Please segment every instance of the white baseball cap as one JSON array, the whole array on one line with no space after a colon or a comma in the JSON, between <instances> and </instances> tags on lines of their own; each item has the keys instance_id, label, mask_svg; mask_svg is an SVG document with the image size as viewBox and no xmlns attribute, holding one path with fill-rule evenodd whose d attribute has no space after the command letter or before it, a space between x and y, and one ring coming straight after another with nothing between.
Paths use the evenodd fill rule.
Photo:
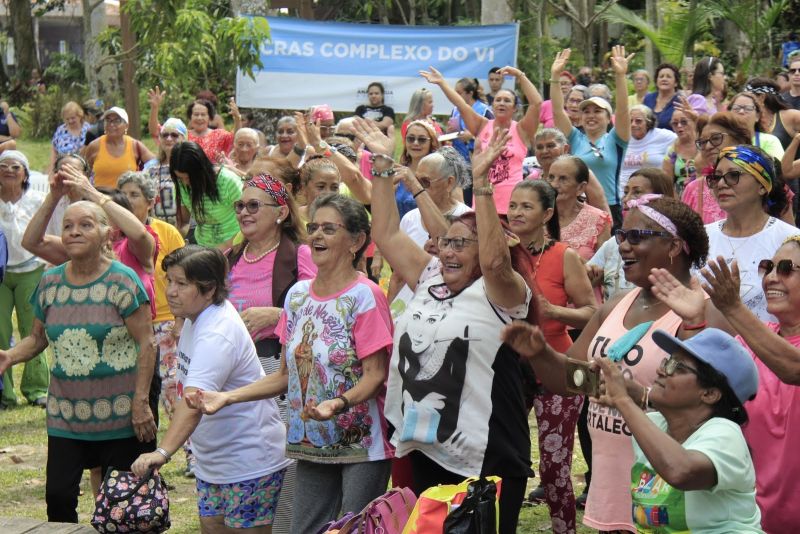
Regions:
<instances>
[{"instance_id":1,"label":"white baseball cap","mask_svg":"<svg viewBox=\"0 0 800 534\"><path fill-rule=\"evenodd\" d=\"M129 120L127 112L123 109L119 107L113 106L103 113L102 118L105 119L108 115L113 114L117 115L127 124L129 124Z\"/></svg>"}]
</instances>

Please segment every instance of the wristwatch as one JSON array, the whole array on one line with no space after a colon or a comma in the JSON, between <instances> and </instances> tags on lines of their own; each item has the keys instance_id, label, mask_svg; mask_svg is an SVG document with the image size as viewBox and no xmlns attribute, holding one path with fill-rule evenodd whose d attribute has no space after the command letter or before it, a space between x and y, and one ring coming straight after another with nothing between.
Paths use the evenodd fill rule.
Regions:
<instances>
[{"instance_id":1,"label":"wristwatch","mask_svg":"<svg viewBox=\"0 0 800 534\"><path fill-rule=\"evenodd\" d=\"M297 143L295 143L292 149L295 154L301 157L306 153L306 148L301 148Z\"/></svg>"}]
</instances>

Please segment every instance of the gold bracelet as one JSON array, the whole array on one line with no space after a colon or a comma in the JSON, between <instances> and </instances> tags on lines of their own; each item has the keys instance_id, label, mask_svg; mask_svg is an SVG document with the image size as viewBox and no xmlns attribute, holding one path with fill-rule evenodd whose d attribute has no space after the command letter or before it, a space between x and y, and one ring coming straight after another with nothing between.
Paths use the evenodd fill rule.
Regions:
<instances>
[{"instance_id":1,"label":"gold bracelet","mask_svg":"<svg viewBox=\"0 0 800 534\"><path fill-rule=\"evenodd\" d=\"M101 195L101 197L99 201L97 203L102 207L104 207L107 202L111 201L111 198L105 195Z\"/></svg>"},{"instance_id":2,"label":"gold bracelet","mask_svg":"<svg viewBox=\"0 0 800 534\"><path fill-rule=\"evenodd\" d=\"M551 83L559 83L560 85L560 80L556 79L551 79L550 78L549 83L553 84Z\"/></svg>"}]
</instances>

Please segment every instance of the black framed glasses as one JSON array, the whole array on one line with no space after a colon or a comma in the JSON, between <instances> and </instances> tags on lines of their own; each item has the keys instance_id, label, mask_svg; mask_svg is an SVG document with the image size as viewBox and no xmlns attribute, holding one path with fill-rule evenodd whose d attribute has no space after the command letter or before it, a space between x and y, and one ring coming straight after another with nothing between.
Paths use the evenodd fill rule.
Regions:
<instances>
[{"instance_id":1,"label":"black framed glasses","mask_svg":"<svg viewBox=\"0 0 800 534\"><path fill-rule=\"evenodd\" d=\"M784 277L788 277L794 271L800 271L800 265L795 264L789 259L780 260L776 263L769 259L762 259L758 265L758 274L762 278L770 274L774 269L779 276Z\"/></svg>"},{"instance_id":2,"label":"black framed glasses","mask_svg":"<svg viewBox=\"0 0 800 534\"><path fill-rule=\"evenodd\" d=\"M335 235L339 228L347 228L343 224L331 222L317 223L311 222L306 224L306 229L309 236L317 232L317 230L321 229L323 234L331 236L331 235Z\"/></svg>"},{"instance_id":3,"label":"black framed glasses","mask_svg":"<svg viewBox=\"0 0 800 534\"><path fill-rule=\"evenodd\" d=\"M438 237L437 242L438 247L441 251L450 246L454 251L459 252L463 250L466 244L471 243L476 243L479 241L477 239L473 239L461 237L455 237L451 238L443 237Z\"/></svg>"},{"instance_id":4,"label":"black framed glasses","mask_svg":"<svg viewBox=\"0 0 800 534\"><path fill-rule=\"evenodd\" d=\"M719 147L722 143L726 134L720 133L715 133L706 138L699 138L694 142L698 150L702 150L708 142L713 147Z\"/></svg>"},{"instance_id":5,"label":"black framed glasses","mask_svg":"<svg viewBox=\"0 0 800 534\"><path fill-rule=\"evenodd\" d=\"M619 245L626 241L632 245L638 245L644 240L654 237L665 237L669 238L674 237L670 233L663 231L658 231L646 229L631 229L627 230L617 229L614 233L615 240Z\"/></svg>"},{"instance_id":6,"label":"black framed glasses","mask_svg":"<svg viewBox=\"0 0 800 534\"><path fill-rule=\"evenodd\" d=\"M661 361L660 368L666 376L672 376L679 370L700 376L696 368L691 367L671 356L666 358Z\"/></svg>"},{"instance_id":7,"label":"black framed glasses","mask_svg":"<svg viewBox=\"0 0 800 534\"><path fill-rule=\"evenodd\" d=\"M118 117L107 117L104 119L104 123L108 125L113 125L111 126L119 125L125 122L122 118Z\"/></svg>"},{"instance_id":8,"label":"black framed glasses","mask_svg":"<svg viewBox=\"0 0 800 534\"><path fill-rule=\"evenodd\" d=\"M163 139L166 139L171 138L177 140L183 135L177 132L164 132L159 136Z\"/></svg>"},{"instance_id":9,"label":"black framed glasses","mask_svg":"<svg viewBox=\"0 0 800 534\"><path fill-rule=\"evenodd\" d=\"M706 182L709 188L716 188L720 180L724 180L729 187L733 187L739 183L741 175L746 173L736 170L732 170L722 174L716 173L706 176Z\"/></svg>"},{"instance_id":10,"label":"black framed glasses","mask_svg":"<svg viewBox=\"0 0 800 534\"><path fill-rule=\"evenodd\" d=\"M257 213L262 206L279 207L279 205L270 203L262 202L254 199L246 202L242 201L238 201L234 202L233 206L236 213L240 214L245 208L249 214L253 214Z\"/></svg>"},{"instance_id":11,"label":"black framed glasses","mask_svg":"<svg viewBox=\"0 0 800 534\"><path fill-rule=\"evenodd\" d=\"M788 71L789 73L794 74L800 73L800 68L789 68Z\"/></svg>"},{"instance_id":12,"label":"black framed glasses","mask_svg":"<svg viewBox=\"0 0 800 534\"><path fill-rule=\"evenodd\" d=\"M407 144L424 144L431 140L430 138L425 136L421 136L407 135L405 139Z\"/></svg>"},{"instance_id":13,"label":"black framed glasses","mask_svg":"<svg viewBox=\"0 0 800 534\"><path fill-rule=\"evenodd\" d=\"M731 106L730 111L739 113L742 112L752 112L756 110L756 107L753 105L735 105Z\"/></svg>"}]
</instances>

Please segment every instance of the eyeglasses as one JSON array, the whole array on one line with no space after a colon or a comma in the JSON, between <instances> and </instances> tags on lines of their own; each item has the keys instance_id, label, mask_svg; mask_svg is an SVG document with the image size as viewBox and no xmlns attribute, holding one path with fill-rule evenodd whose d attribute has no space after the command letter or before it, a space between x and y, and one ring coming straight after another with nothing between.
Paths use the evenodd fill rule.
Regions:
<instances>
[{"instance_id":1,"label":"eyeglasses","mask_svg":"<svg viewBox=\"0 0 800 534\"><path fill-rule=\"evenodd\" d=\"M670 126L674 128L679 126L684 127L686 127L689 123L689 121L685 119L680 119L682 120L678 120L670 122Z\"/></svg>"},{"instance_id":2,"label":"eyeglasses","mask_svg":"<svg viewBox=\"0 0 800 534\"><path fill-rule=\"evenodd\" d=\"M424 136L418 136L408 135L405 139L407 144L424 144L431 140L429 139L431 138Z\"/></svg>"},{"instance_id":3,"label":"eyeglasses","mask_svg":"<svg viewBox=\"0 0 800 534\"><path fill-rule=\"evenodd\" d=\"M721 145L726 134L720 133L715 133L706 138L700 138L696 140L695 144L698 150L702 150L708 142L713 147L717 147Z\"/></svg>"},{"instance_id":4,"label":"eyeglasses","mask_svg":"<svg viewBox=\"0 0 800 534\"><path fill-rule=\"evenodd\" d=\"M597 147L595 144L590 142L590 148L594 156L600 159L604 159L604 156L602 152L602 147Z\"/></svg>"},{"instance_id":5,"label":"eyeglasses","mask_svg":"<svg viewBox=\"0 0 800 534\"><path fill-rule=\"evenodd\" d=\"M566 101L569 103L575 104L579 104L584 101L580 98L570 98Z\"/></svg>"},{"instance_id":6,"label":"eyeglasses","mask_svg":"<svg viewBox=\"0 0 800 534\"><path fill-rule=\"evenodd\" d=\"M246 202L240 201L234 202L233 206L236 213L240 214L245 208L249 214L253 214L257 213L262 206L277 207L281 207L277 204L268 203L262 202L254 199Z\"/></svg>"},{"instance_id":7,"label":"eyeglasses","mask_svg":"<svg viewBox=\"0 0 800 534\"><path fill-rule=\"evenodd\" d=\"M791 68L787 70L789 73L794 74L800 73L800 68Z\"/></svg>"},{"instance_id":8,"label":"eyeglasses","mask_svg":"<svg viewBox=\"0 0 800 534\"><path fill-rule=\"evenodd\" d=\"M666 376L672 376L679 370L691 373L700 376L697 370L670 356L670 357L665 358L661 361L660 368Z\"/></svg>"},{"instance_id":9,"label":"eyeglasses","mask_svg":"<svg viewBox=\"0 0 800 534\"><path fill-rule=\"evenodd\" d=\"M282 136L285 135L292 136L290 135L295 135L296 131L293 129L277 129L277 134Z\"/></svg>"},{"instance_id":10,"label":"eyeglasses","mask_svg":"<svg viewBox=\"0 0 800 534\"><path fill-rule=\"evenodd\" d=\"M328 235L335 235L339 228L346 228L346 226L342 224L330 222L320 223L315 223L311 222L306 224L307 235L315 234L318 229L322 230L323 234Z\"/></svg>"},{"instance_id":11,"label":"eyeglasses","mask_svg":"<svg viewBox=\"0 0 800 534\"><path fill-rule=\"evenodd\" d=\"M720 180L724 180L726 184L730 187L737 185L739 183L741 175L746 173L736 170L732 170L722 174L714 174L706 176L706 182L709 188L715 188Z\"/></svg>"},{"instance_id":12,"label":"eyeglasses","mask_svg":"<svg viewBox=\"0 0 800 534\"><path fill-rule=\"evenodd\" d=\"M172 138L173 139L179 139L182 135L182 134L175 132L163 132L165 133L161 133L161 138L164 139Z\"/></svg>"},{"instance_id":13,"label":"eyeglasses","mask_svg":"<svg viewBox=\"0 0 800 534\"><path fill-rule=\"evenodd\" d=\"M453 251L458 252L462 251L467 243L476 243L479 241L477 239L473 239L461 237L448 238L444 237L438 237L437 242L438 247L440 251L446 249L447 247L451 247Z\"/></svg>"},{"instance_id":14,"label":"eyeglasses","mask_svg":"<svg viewBox=\"0 0 800 534\"><path fill-rule=\"evenodd\" d=\"M615 240L619 245L626 241L631 245L636 245L640 244L642 240L648 239L652 237L665 237L669 238L674 237L670 233L663 231L659 231L644 229L631 229L627 230L617 229L614 233Z\"/></svg>"},{"instance_id":15,"label":"eyeglasses","mask_svg":"<svg viewBox=\"0 0 800 534\"><path fill-rule=\"evenodd\" d=\"M0 163L0 172L8 171L10 170L15 173L18 172L24 168L22 165L18 164L12 164Z\"/></svg>"},{"instance_id":16,"label":"eyeglasses","mask_svg":"<svg viewBox=\"0 0 800 534\"><path fill-rule=\"evenodd\" d=\"M729 109L733 112L752 112L756 110L756 107L753 105L734 105Z\"/></svg>"},{"instance_id":17,"label":"eyeglasses","mask_svg":"<svg viewBox=\"0 0 800 534\"><path fill-rule=\"evenodd\" d=\"M780 260L776 263L768 259L764 259L759 262L758 267L758 274L762 278L770 274L774 269L779 276L783 277L787 277L794 271L800 270L800 265L794 264L790 259Z\"/></svg>"},{"instance_id":18,"label":"eyeglasses","mask_svg":"<svg viewBox=\"0 0 800 534\"><path fill-rule=\"evenodd\" d=\"M441 177L430 179L432 178L422 177L417 177L418 180L423 189L428 189L430 188L432 183L442 180L447 177Z\"/></svg>"},{"instance_id":19,"label":"eyeglasses","mask_svg":"<svg viewBox=\"0 0 800 534\"><path fill-rule=\"evenodd\" d=\"M110 117L106 117L103 122L108 125L117 125L121 124L126 121L119 117L114 118Z\"/></svg>"}]
</instances>

